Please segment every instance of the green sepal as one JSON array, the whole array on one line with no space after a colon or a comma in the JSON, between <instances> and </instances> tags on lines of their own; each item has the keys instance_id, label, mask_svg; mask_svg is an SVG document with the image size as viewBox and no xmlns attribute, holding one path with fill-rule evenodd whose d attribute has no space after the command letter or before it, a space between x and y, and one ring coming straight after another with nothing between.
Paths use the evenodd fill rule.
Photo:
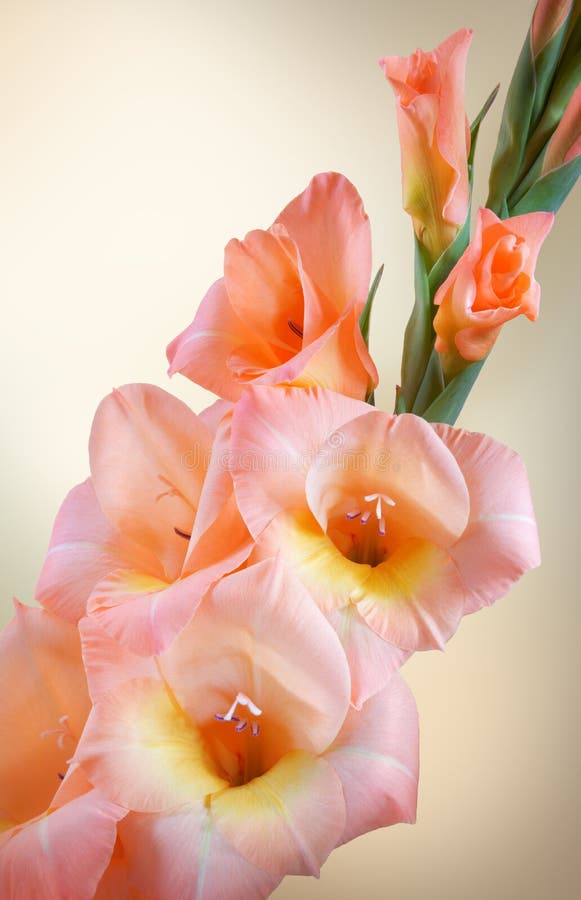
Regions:
<instances>
[{"instance_id":1,"label":"green sepal","mask_svg":"<svg viewBox=\"0 0 581 900\"><path fill-rule=\"evenodd\" d=\"M511 215L518 215L538 211L546 211L556 213L574 186L581 173L581 154L565 164L549 172L537 181L533 185L511 210Z\"/></svg>"},{"instance_id":2,"label":"green sepal","mask_svg":"<svg viewBox=\"0 0 581 900\"><path fill-rule=\"evenodd\" d=\"M402 414L407 412L406 404L405 399L403 395L401 387L398 384L396 387L396 395L395 414Z\"/></svg>"},{"instance_id":3,"label":"green sepal","mask_svg":"<svg viewBox=\"0 0 581 900\"><path fill-rule=\"evenodd\" d=\"M574 52L572 48L561 61L557 70L542 116L529 140L522 169L527 174L544 155L548 143L560 121L579 83L581 75L581 18L571 39L576 43ZM522 183L514 190L510 199L511 204L515 204L525 192ZM529 187L532 179L525 175Z\"/></svg>"},{"instance_id":4,"label":"green sepal","mask_svg":"<svg viewBox=\"0 0 581 900\"><path fill-rule=\"evenodd\" d=\"M489 184L489 194L486 206L499 215L502 208L503 199L508 196L519 179L519 173L525 152L532 116L536 82L534 64L532 54L530 33L528 33L516 66L507 94L496 149L494 154Z\"/></svg>"},{"instance_id":5,"label":"green sepal","mask_svg":"<svg viewBox=\"0 0 581 900\"><path fill-rule=\"evenodd\" d=\"M542 50L534 62L535 66L536 84L535 94L533 103L531 121L534 128L543 113L554 79L565 40L567 36L569 21L571 14L571 10L559 30Z\"/></svg>"},{"instance_id":6,"label":"green sepal","mask_svg":"<svg viewBox=\"0 0 581 900\"><path fill-rule=\"evenodd\" d=\"M442 254L434 264L429 273L428 278L430 300L432 301L438 289L448 276L468 246L470 238L470 214L468 214L465 222L454 240ZM435 315L436 310L432 309L432 315Z\"/></svg>"},{"instance_id":7,"label":"green sepal","mask_svg":"<svg viewBox=\"0 0 581 900\"><path fill-rule=\"evenodd\" d=\"M486 357L484 359L471 363L450 381L445 389L422 414L424 419L430 422L437 422L454 425L485 361Z\"/></svg>"},{"instance_id":8,"label":"green sepal","mask_svg":"<svg viewBox=\"0 0 581 900\"><path fill-rule=\"evenodd\" d=\"M424 375L415 400L412 412L417 415L423 415L424 411L428 408L445 389L445 382L439 353L434 349L432 349Z\"/></svg>"},{"instance_id":9,"label":"green sepal","mask_svg":"<svg viewBox=\"0 0 581 900\"><path fill-rule=\"evenodd\" d=\"M412 408L429 360L433 342L432 313L432 302L425 262L419 240L414 235L415 255L414 268L415 302L405 332L402 358L401 381L401 390L407 410Z\"/></svg>"},{"instance_id":10,"label":"green sepal","mask_svg":"<svg viewBox=\"0 0 581 900\"><path fill-rule=\"evenodd\" d=\"M369 291L368 297L359 319L359 326L364 340L367 347L369 346L369 333L371 314L374 299L382 277L384 269L383 263L376 274Z\"/></svg>"}]
</instances>

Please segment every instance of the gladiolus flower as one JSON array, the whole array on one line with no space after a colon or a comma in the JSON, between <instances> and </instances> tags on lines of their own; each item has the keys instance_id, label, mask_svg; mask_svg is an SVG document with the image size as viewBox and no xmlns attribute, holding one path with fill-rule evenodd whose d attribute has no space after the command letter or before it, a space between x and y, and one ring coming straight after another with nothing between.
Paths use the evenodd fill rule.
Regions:
<instances>
[{"instance_id":1,"label":"gladiolus flower","mask_svg":"<svg viewBox=\"0 0 581 900\"><path fill-rule=\"evenodd\" d=\"M278 561L266 561L226 577L208 592L191 622L157 660L138 658L112 641L93 618L81 623L86 664L94 707L75 758L89 779L129 813L119 832L130 885L162 900L195 895L201 900L219 896L231 900L266 896L285 874L315 874L334 846L374 827L414 819L417 787L417 716L411 693L396 674L382 693L359 712L349 708L349 673L339 640L298 580Z\"/></svg>"},{"instance_id":2,"label":"gladiolus flower","mask_svg":"<svg viewBox=\"0 0 581 900\"><path fill-rule=\"evenodd\" d=\"M534 271L541 246L553 223L554 215L546 212L529 213L501 220L490 210L480 207L472 241L435 295L434 302L439 308L434 320L434 328L437 335L435 347L442 356L442 364L447 377L451 377L472 361L483 359L490 351L503 325L522 313L532 320L537 318L541 288L534 278Z\"/></svg>"},{"instance_id":3,"label":"gladiolus flower","mask_svg":"<svg viewBox=\"0 0 581 900\"><path fill-rule=\"evenodd\" d=\"M352 184L340 174L328 173L315 176L305 191L292 201L268 230L252 230L243 241L231 240L225 250L224 276L209 289L191 325L168 346L169 374L178 372L226 399L237 400L245 384L293 384L299 386L322 385L363 400L377 383L377 373L359 329L359 318L369 291L371 267L371 243L369 222L360 197Z\"/></svg>"},{"instance_id":4,"label":"gladiolus flower","mask_svg":"<svg viewBox=\"0 0 581 900\"><path fill-rule=\"evenodd\" d=\"M380 64L396 95L398 124L401 150L404 210L412 217L417 238L424 247L430 262L434 262L454 239L468 216L470 197L467 158L470 147L470 133L465 110L464 89L466 60L472 34L470 30L460 30L448 38L433 51L426 53L419 49L408 58L386 57L380 60Z\"/></svg>"},{"instance_id":5,"label":"gladiolus flower","mask_svg":"<svg viewBox=\"0 0 581 900\"><path fill-rule=\"evenodd\" d=\"M105 398L96 413L90 440L91 478L71 491L59 512L37 590L37 599L46 607L75 623L88 612L98 618L114 637L141 654L159 653L188 621L208 586L223 574L236 568L250 552L251 542L234 500L231 478L221 459L228 442L229 412L221 418L215 436L206 421L216 426L214 411L197 417L185 404L155 386L127 385Z\"/></svg>"},{"instance_id":6,"label":"gladiolus flower","mask_svg":"<svg viewBox=\"0 0 581 900\"><path fill-rule=\"evenodd\" d=\"M455 631L462 616L498 599L520 575L539 562L538 536L525 469L518 455L487 437L428 423L415 415L392 416L323 390L281 392L255 388L248 391L234 411L232 431L233 474L241 513L258 544L252 559L280 554L301 579L341 638L351 668L352 700L357 705L373 694L412 651L443 647Z\"/></svg>"},{"instance_id":7,"label":"gladiolus flower","mask_svg":"<svg viewBox=\"0 0 581 900\"><path fill-rule=\"evenodd\" d=\"M93 897L98 883L110 860L116 837L116 823L127 813L92 787L75 766L68 766L90 709L78 631L74 626L45 611L16 604L16 615L0 634L0 734L0 894L3 898L70 897L88 900Z\"/></svg>"}]
</instances>

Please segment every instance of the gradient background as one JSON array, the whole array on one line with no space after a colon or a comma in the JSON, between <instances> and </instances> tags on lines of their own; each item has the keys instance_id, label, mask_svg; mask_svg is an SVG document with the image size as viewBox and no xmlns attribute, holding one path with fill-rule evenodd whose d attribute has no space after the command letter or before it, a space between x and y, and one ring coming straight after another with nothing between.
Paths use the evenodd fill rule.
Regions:
<instances>
[{"instance_id":1,"label":"gradient background","mask_svg":"<svg viewBox=\"0 0 581 900\"><path fill-rule=\"evenodd\" d=\"M11 595L30 601L56 511L67 489L87 475L87 440L94 408L113 385L145 380L166 387L164 346L190 319L207 286L221 273L223 247L230 237L268 224L317 170L338 169L357 184L371 217L376 265L387 264L373 320L372 347L382 375L379 404L390 410L412 290L412 230L400 206L399 150L391 92L376 63L378 56L431 48L459 26L476 29L468 67L467 106L471 119L498 79L504 89L480 135L476 202L484 202L487 171L505 90L533 8L530 0L418 0L409 4L387 0L312 0L231 2L4 0L0 3L0 112L3 125L0 174L2 337L1 620L9 618ZM368 834L333 854L319 880L290 878L277 890L276 898L397 898L401 900L557 900L578 896L580 719L579 714L579 434L570 411L578 409L579 259L579 192L563 208L541 256L542 313L537 326L520 320L506 328L462 416L461 425L488 432L518 450L528 463L545 562L493 608L466 620L444 654L417 655L404 669L420 708L422 773L417 823ZM210 397L178 375L170 389L200 410Z\"/></svg>"}]
</instances>

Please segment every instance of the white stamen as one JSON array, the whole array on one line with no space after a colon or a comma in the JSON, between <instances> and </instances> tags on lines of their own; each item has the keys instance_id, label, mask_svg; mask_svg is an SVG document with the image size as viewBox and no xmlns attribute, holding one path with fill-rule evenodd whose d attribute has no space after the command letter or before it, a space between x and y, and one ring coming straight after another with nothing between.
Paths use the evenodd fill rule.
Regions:
<instances>
[{"instance_id":1,"label":"white stamen","mask_svg":"<svg viewBox=\"0 0 581 900\"><path fill-rule=\"evenodd\" d=\"M239 692L236 697L232 705L228 711L224 716L224 721L230 721L234 718L234 714L237 706L239 705L247 707L250 713L255 716L259 716L262 714L262 710L254 704L252 700L248 696L241 692Z\"/></svg>"},{"instance_id":2,"label":"white stamen","mask_svg":"<svg viewBox=\"0 0 581 900\"><path fill-rule=\"evenodd\" d=\"M57 744L60 749L64 751L64 743L67 738L74 741L75 739L68 722L68 715L64 715L59 718L59 727L54 729L43 730L40 735L41 739L44 739L52 735L58 735L57 740Z\"/></svg>"},{"instance_id":3,"label":"white stamen","mask_svg":"<svg viewBox=\"0 0 581 900\"><path fill-rule=\"evenodd\" d=\"M351 520L356 518L361 515L361 511L359 510L352 510L354 511L347 512L346 515L347 519Z\"/></svg>"},{"instance_id":4,"label":"white stamen","mask_svg":"<svg viewBox=\"0 0 581 900\"><path fill-rule=\"evenodd\" d=\"M396 505L395 501L387 495L376 492L364 496L364 501L368 503L375 502L375 515L378 521L378 531L381 537L386 535L386 523L383 508L383 504L392 507ZM371 512L367 511L361 516L360 522L364 526L371 516ZM346 514L348 518L351 518L350 514Z\"/></svg>"}]
</instances>

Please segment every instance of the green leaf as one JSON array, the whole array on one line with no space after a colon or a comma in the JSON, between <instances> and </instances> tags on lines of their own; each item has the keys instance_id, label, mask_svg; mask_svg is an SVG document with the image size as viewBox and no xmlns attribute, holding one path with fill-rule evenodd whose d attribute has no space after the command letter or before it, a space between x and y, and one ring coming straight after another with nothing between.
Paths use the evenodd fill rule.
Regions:
<instances>
[{"instance_id":1,"label":"green leaf","mask_svg":"<svg viewBox=\"0 0 581 900\"><path fill-rule=\"evenodd\" d=\"M470 150L468 158L469 171L473 166L476 144L481 123L487 114L496 98L497 95L500 88L500 84L497 84L485 102L482 108L470 127L470 133L471 137Z\"/></svg>"},{"instance_id":2,"label":"green leaf","mask_svg":"<svg viewBox=\"0 0 581 900\"><path fill-rule=\"evenodd\" d=\"M432 304L427 273L421 247L416 237L414 237L415 249L414 279L415 283L415 300L413 309L405 331L402 360L401 391L407 409L411 409L426 369L431 351L434 337L432 325Z\"/></svg>"},{"instance_id":3,"label":"green leaf","mask_svg":"<svg viewBox=\"0 0 581 900\"><path fill-rule=\"evenodd\" d=\"M371 286L366 303L361 313L359 321L360 329L367 348L369 344L369 333L371 313L374 299L382 277L384 269L383 263L376 274Z\"/></svg>"},{"instance_id":4,"label":"green leaf","mask_svg":"<svg viewBox=\"0 0 581 900\"><path fill-rule=\"evenodd\" d=\"M423 413L423 418L430 422L439 422L454 425L485 361L486 357L484 359L471 363L461 372L452 379L445 389Z\"/></svg>"},{"instance_id":5,"label":"green leaf","mask_svg":"<svg viewBox=\"0 0 581 900\"><path fill-rule=\"evenodd\" d=\"M518 215L538 211L547 211L556 213L574 186L581 173L581 154L564 165L549 172L543 177L536 181L533 185L511 210L511 215Z\"/></svg>"}]
</instances>

